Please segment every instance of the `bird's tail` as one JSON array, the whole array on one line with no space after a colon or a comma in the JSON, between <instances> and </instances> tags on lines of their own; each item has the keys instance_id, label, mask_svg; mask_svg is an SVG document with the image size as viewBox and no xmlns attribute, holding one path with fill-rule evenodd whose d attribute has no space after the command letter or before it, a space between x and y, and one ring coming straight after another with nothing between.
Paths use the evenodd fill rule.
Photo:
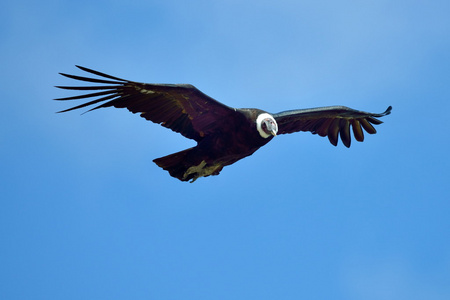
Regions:
<instances>
[{"instance_id":1,"label":"bird's tail","mask_svg":"<svg viewBox=\"0 0 450 300\"><path fill-rule=\"evenodd\" d=\"M153 160L158 166L169 172L171 176L177 178L182 181L188 181L193 182L199 178L214 175L218 175L224 166L225 165L221 163L209 164L205 161L209 161L208 156L196 147L194 147L172 154L159 158Z\"/></svg>"},{"instance_id":2,"label":"bird's tail","mask_svg":"<svg viewBox=\"0 0 450 300\"><path fill-rule=\"evenodd\" d=\"M195 148L190 148L185 150L162 157L153 160L153 162L162 168L170 173L170 176L180 179L182 181L186 181L193 180L197 179L195 174L190 174L188 170L192 167L200 163L201 162L197 162L191 161L193 156L189 154L194 154Z\"/></svg>"},{"instance_id":3,"label":"bird's tail","mask_svg":"<svg viewBox=\"0 0 450 300\"><path fill-rule=\"evenodd\" d=\"M157 165L170 173L170 175L183 181L187 181L191 178L186 178L185 174L188 168L189 168L189 164L187 160L187 157L194 148L191 148L175 153L159 158L153 160Z\"/></svg>"}]
</instances>

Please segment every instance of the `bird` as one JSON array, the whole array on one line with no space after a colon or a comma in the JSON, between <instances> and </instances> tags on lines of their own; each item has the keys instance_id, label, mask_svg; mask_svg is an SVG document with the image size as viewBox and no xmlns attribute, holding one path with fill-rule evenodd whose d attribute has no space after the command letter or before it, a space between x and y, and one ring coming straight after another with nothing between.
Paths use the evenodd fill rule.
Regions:
<instances>
[{"instance_id":1,"label":"bird","mask_svg":"<svg viewBox=\"0 0 450 300\"><path fill-rule=\"evenodd\" d=\"M61 113L92 106L87 112L106 107L125 108L149 121L159 124L197 142L196 146L153 160L158 166L167 171L173 177L186 182L193 182L202 177L219 175L223 168L251 155L278 135L304 131L328 138L332 145L337 146L339 138L347 149L351 144L351 127L355 140L361 143L364 139L364 131L370 134L376 134L374 126L383 123L378 118L391 114L392 106L388 107L383 113L371 113L357 110L342 106L332 106L291 110L273 113L254 108L236 108L230 107L208 96L192 85L188 84L156 84L142 83L123 79L84 67L75 65L81 70L90 74L89 77L58 73L68 78L90 84L82 86L55 86L61 89L79 91L80 95L54 99L60 101L88 99L89 101L58 112Z\"/></svg>"}]
</instances>

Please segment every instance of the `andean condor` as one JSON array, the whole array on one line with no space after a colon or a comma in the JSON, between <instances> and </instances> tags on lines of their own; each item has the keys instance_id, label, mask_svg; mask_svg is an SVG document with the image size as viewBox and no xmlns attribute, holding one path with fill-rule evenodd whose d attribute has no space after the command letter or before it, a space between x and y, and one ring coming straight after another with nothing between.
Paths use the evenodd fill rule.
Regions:
<instances>
[{"instance_id":1,"label":"andean condor","mask_svg":"<svg viewBox=\"0 0 450 300\"><path fill-rule=\"evenodd\" d=\"M89 102L61 111L65 112L100 103L89 111L104 107L126 108L133 113L138 113L147 120L159 124L198 142L195 147L153 160L157 165L170 173L170 175L182 181L194 181L200 177L218 175L224 166L230 165L243 158L251 155L278 134L284 134L302 131L308 131L323 137L327 136L332 145L337 146L339 135L345 147L350 147L351 139L350 124L356 141L364 141L363 129L370 134L377 133L372 124L378 125L382 123L378 118L390 114L392 108L390 105L385 112L378 114L360 111L341 106L334 106L286 111L274 114L258 109L238 109L227 106L206 95L192 85L186 84L148 84L125 80L83 67L77 66L81 70L103 78L91 78L59 73L64 76L73 79L103 85L83 86L58 86L58 88L94 92L55 100L75 100L87 98L95 98Z\"/></svg>"}]
</instances>

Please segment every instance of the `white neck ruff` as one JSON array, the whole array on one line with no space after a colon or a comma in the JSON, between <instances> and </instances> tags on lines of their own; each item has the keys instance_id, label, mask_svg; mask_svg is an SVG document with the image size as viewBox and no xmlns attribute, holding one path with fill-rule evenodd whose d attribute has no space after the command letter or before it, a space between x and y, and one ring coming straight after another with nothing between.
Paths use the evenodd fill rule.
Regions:
<instances>
[{"instance_id":1,"label":"white neck ruff","mask_svg":"<svg viewBox=\"0 0 450 300\"><path fill-rule=\"evenodd\" d=\"M265 132L262 128L262 123L264 119L269 119L273 120L274 123L277 124L275 120L270 114L266 113L263 113L257 116L256 123L257 129L262 138L267 138L271 136L273 136L272 135Z\"/></svg>"}]
</instances>

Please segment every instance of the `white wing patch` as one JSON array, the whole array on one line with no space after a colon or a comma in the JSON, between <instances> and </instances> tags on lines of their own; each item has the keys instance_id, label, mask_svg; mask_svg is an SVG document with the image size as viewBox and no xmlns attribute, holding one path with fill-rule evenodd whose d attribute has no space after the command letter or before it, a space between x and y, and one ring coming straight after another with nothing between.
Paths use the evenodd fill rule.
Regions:
<instances>
[{"instance_id":1,"label":"white wing patch","mask_svg":"<svg viewBox=\"0 0 450 300\"><path fill-rule=\"evenodd\" d=\"M156 92L153 91L144 89L140 89L139 92L145 94L152 94Z\"/></svg>"}]
</instances>

